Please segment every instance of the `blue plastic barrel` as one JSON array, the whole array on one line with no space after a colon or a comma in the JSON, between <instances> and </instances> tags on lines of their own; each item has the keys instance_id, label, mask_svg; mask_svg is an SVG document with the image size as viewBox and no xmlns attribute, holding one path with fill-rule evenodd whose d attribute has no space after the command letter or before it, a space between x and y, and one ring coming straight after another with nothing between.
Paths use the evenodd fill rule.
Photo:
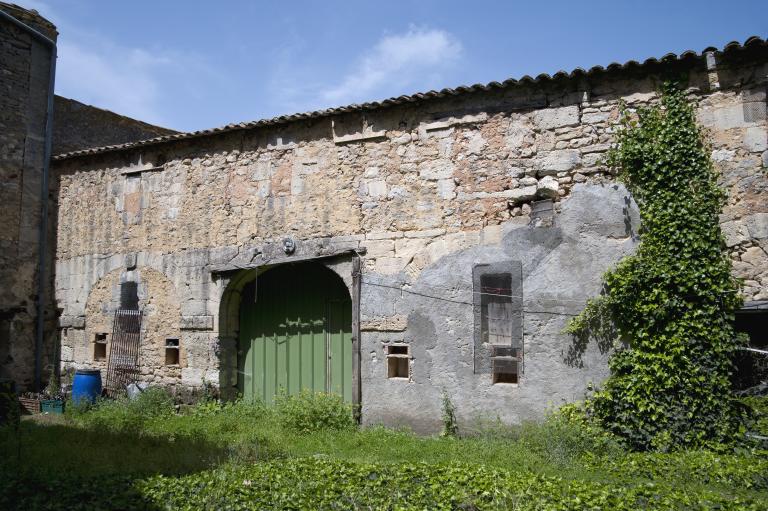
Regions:
<instances>
[{"instance_id":1,"label":"blue plastic barrel","mask_svg":"<svg viewBox=\"0 0 768 511\"><path fill-rule=\"evenodd\" d=\"M84 400L94 403L97 397L101 396L102 388L102 384L101 375L99 370L92 370L82 369L76 371L73 381L72 388L72 399L73 403L77 404Z\"/></svg>"}]
</instances>

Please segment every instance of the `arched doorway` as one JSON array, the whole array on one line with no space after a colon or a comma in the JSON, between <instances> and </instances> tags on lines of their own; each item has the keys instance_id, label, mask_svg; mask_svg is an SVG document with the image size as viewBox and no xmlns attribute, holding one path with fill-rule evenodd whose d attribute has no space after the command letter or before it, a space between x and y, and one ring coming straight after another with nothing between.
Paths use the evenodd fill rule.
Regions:
<instances>
[{"instance_id":1,"label":"arched doorway","mask_svg":"<svg viewBox=\"0 0 768 511\"><path fill-rule=\"evenodd\" d=\"M260 399L270 404L279 391L294 395L303 389L337 393L352 403L352 310L350 297L346 285L336 274L321 264L313 263L299 263L277 266L261 274L242 288L239 314L238 359L237 387L245 399Z\"/></svg>"}]
</instances>

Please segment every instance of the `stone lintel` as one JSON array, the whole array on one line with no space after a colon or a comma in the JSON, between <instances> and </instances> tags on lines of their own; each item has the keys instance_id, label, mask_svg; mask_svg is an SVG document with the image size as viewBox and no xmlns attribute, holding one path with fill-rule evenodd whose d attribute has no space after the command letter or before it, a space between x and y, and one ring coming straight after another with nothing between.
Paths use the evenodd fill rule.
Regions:
<instances>
[{"instance_id":1,"label":"stone lintel","mask_svg":"<svg viewBox=\"0 0 768 511\"><path fill-rule=\"evenodd\" d=\"M158 167L128 167L121 170L120 173L122 175L131 175L138 174L146 172L156 172L165 170L166 167L160 166Z\"/></svg>"},{"instance_id":2,"label":"stone lintel","mask_svg":"<svg viewBox=\"0 0 768 511\"><path fill-rule=\"evenodd\" d=\"M374 331L397 332L401 332L407 330L407 316L403 315L397 315L393 316L375 317L361 321L361 331Z\"/></svg>"},{"instance_id":3,"label":"stone lintel","mask_svg":"<svg viewBox=\"0 0 768 511\"><path fill-rule=\"evenodd\" d=\"M304 262L313 260L326 259L347 255L365 255L368 250L364 247L359 247L356 241L348 245L343 243L326 245L319 243L309 249L304 242L298 242L296 252L291 255L282 254L277 248L264 246L261 255L248 260L234 260L224 264L210 265L208 268L211 273L223 273L246 269L253 269L291 262Z\"/></svg>"},{"instance_id":4,"label":"stone lintel","mask_svg":"<svg viewBox=\"0 0 768 511\"><path fill-rule=\"evenodd\" d=\"M59 324L60 328L70 328L81 329L85 328L85 316L61 316L59 319Z\"/></svg>"},{"instance_id":5,"label":"stone lintel","mask_svg":"<svg viewBox=\"0 0 768 511\"><path fill-rule=\"evenodd\" d=\"M384 139L386 138L386 130L376 132L358 133L340 136L334 136L333 140L335 144L342 144L361 141Z\"/></svg>"},{"instance_id":6,"label":"stone lintel","mask_svg":"<svg viewBox=\"0 0 768 511\"><path fill-rule=\"evenodd\" d=\"M181 316L180 329L185 330L213 330L213 315L199 315L197 316Z\"/></svg>"}]
</instances>

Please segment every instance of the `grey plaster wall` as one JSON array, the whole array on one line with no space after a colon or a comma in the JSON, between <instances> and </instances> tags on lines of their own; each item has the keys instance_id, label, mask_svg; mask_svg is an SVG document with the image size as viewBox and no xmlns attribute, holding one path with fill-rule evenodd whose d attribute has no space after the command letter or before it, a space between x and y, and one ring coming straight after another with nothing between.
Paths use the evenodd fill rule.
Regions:
<instances>
[{"instance_id":1,"label":"grey plaster wall","mask_svg":"<svg viewBox=\"0 0 768 511\"><path fill-rule=\"evenodd\" d=\"M622 185L611 184L602 186L577 185L549 225L507 225L500 243L472 247L441 258L423 271L417 280L409 281L406 275L380 276L373 273L365 274L362 289L361 313L363 322L384 315L407 315L407 327L402 331L366 331L362 335L363 417L366 424L407 425L420 432L437 432L441 426L441 397L444 390L454 403L462 426L471 428L481 419L499 419L511 423L542 417L548 408L583 397L590 382L599 383L607 376L607 355L591 345L584 354L579 368L565 362L571 340L562 330L570 316L580 311L588 298L599 292L603 272L636 247L639 216L636 206ZM472 267L477 264L496 262L509 259L519 260L523 263L524 369L519 384L492 384L490 375L473 373L473 354ZM410 343L412 356L410 381L387 378L384 345L394 342Z\"/></svg>"}]
</instances>

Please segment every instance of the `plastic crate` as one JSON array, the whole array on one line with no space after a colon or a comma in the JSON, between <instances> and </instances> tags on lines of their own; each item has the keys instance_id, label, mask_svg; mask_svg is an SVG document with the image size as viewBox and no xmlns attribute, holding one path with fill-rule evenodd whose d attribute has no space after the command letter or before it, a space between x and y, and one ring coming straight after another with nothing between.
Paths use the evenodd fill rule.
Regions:
<instances>
[{"instance_id":1,"label":"plastic crate","mask_svg":"<svg viewBox=\"0 0 768 511\"><path fill-rule=\"evenodd\" d=\"M40 402L41 412L44 413L59 414L63 414L64 410L64 402L61 400L42 400Z\"/></svg>"}]
</instances>

